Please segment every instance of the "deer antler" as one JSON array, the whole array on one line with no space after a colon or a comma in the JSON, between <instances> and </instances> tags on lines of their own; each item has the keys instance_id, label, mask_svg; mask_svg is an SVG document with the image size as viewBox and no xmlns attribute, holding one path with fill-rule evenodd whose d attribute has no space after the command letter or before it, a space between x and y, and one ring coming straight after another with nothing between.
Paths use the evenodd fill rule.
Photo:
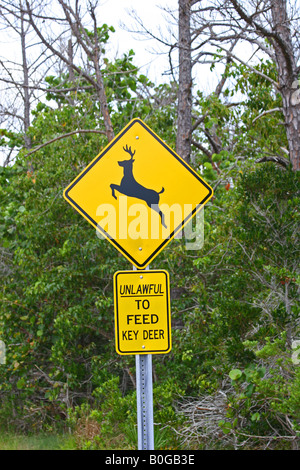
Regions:
<instances>
[{"instance_id":1,"label":"deer antler","mask_svg":"<svg viewBox=\"0 0 300 470\"><path fill-rule=\"evenodd\" d=\"M134 152L132 152L131 147L130 145L129 149L127 144L126 147L123 147L123 150L128 153L130 154L132 160L134 155L135 153L135 149Z\"/></svg>"}]
</instances>

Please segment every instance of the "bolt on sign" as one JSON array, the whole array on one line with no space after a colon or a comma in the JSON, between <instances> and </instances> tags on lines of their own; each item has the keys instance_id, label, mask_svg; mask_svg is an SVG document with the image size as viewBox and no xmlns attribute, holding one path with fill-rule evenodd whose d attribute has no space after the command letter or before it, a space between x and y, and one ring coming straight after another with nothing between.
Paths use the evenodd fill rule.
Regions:
<instances>
[{"instance_id":1,"label":"bolt on sign","mask_svg":"<svg viewBox=\"0 0 300 470\"><path fill-rule=\"evenodd\" d=\"M140 119L133 119L108 145L75 179L64 191L64 198L134 265L139 269L145 268L182 229L213 195L213 190L198 174Z\"/></svg>"},{"instance_id":2,"label":"bolt on sign","mask_svg":"<svg viewBox=\"0 0 300 470\"><path fill-rule=\"evenodd\" d=\"M170 308L169 275L167 271L163 270L118 271L114 275L114 298L115 320L115 341L117 353L121 355L136 354L164 354L170 352L171 348L171 323Z\"/></svg>"}]
</instances>

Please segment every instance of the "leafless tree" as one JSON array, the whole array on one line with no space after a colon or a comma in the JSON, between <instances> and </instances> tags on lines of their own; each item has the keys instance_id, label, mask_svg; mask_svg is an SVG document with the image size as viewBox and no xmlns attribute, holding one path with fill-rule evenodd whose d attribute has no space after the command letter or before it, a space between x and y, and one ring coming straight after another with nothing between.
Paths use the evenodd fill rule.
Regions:
<instances>
[{"instance_id":1,"label":"leafless tree","mask_svg":"<svg viewBox=\"0 0 300 470\"><path fill-rule=\"evenodd\" d=\"M236 0L178 0L178 13L177 17L178 31L177 37L168 41L164 38L156 36L138 21L143 34L150 34L168 49L170 61L170 72L178 81L177 152L188 161L191 153L191 144L209 156L222 150L222 145L214 129L203 129L204 115L191 120L193 102L193 89L197 75L205 73L203 66L218 63L219 79L214 80L215 86L211 92L220 97L226 81L226 72L229 62L241 64L271 83L275 91L282 95L282 109L289 148L287 152L294 169L299 169L300 142L299 138L300 116L299 47L300 43L299 22L299 0L248 0L243 2ZM255 67L259 59L264 57L270 59L276 66L278 79L274 80ZM286 150L283 148L282 155L264 157L286 166ZM203 145L196 137L200 130L205 134L211 148ZM173 11L169 10L173 21L176 16ZM267 112L278 112L278 108ZM215 57L223 55L223 59Z\"/></svg>"},{"instance_id":2,"label":"leafless tree","mask_svg":"<svg viewBox=\"0 0 300 470\"><path fill-rule=\"evenodd\" d=\"M286 0L273 0L261 2L255 2L254 5L249 2L249 10L246 12L243 5L235 0L230 1L235 11L239 16L245 27L254 38L263 39L269 42L272 48L272 53L277 67L278 79L277 87L282 97L283 112L284 116L287 135L289 145L290 159L295 170L300 170L300 140L299 136L300 118L300 99L296 97L295 91L299 86L298 77L300 70L298 66L299 56L299 29L294 29L298 24L299 12L295 9L297 2L293 5Z\"/></svg>"},{"instance_id":3,"label":"leafless tree","mask_svg":"<svg viewBox=\"0 0 300 470\"><path fill-rule=\"evenodd\" d=\"M289 147L289 157L294 169L298 170L300 166L300 144L299 133L300 123L299 62L299 1L279 0L250 0L241 2L236 0L227 0L223 2L216 0L200 0L193 2L191 28L191 37L192 65L200 62L207 63L218 50L223 52L224 59L228 58L244 65L254 72L259 74L271 82L275 90L282 95L282 108ZM278 79L276 81L258 71L253 65L257 56L270 58L276 65ZM247 44L251 46L247 58Z\"/></svg>"},{"instance_id":4,"label":"leafless tree","mask_svg":"<svg viewBox=\"0 0 300 470\"><path fill-rule=\"evenodd\" d=\"M110 117L101 68L103 64L101 37L101 29L97 21L97 14L98 0L88 0L84 2L61 0L55 2L30 0L0 0L0 20L3 30L10 34L19 41L18 59L14 59L8 52L0 58L1 70L0 76L1 90L0 118L3 125L7 130L11 130L24 135L24 147L32 153L30 138L27 132L30 125L31 111L36 100L40 100L42 95L51 92L58 94L62 94L73 104L72 97L67 92L85 89L94 90L96 99L99 103L105 129L93 129L89 131L104 133L109 141L113 139L114 133ZM67 72L69 86L50 87L42 83L50 70L61 74ZM8 164L13 156L10 148L4 164ZM80 129L80 132L88 132L88 129ZM73 134L68 132L64 137Z\"/></svg>"},{"instance_id":5,"label":"leafless tree","mask_svg":"<svg viewBox=\"0 0 300 470\"><path fill-rule=\"evenodd\" d=\"M98 1L87 0L83 2L63 0L59 0L54 4L45 5L43 13L36 13L37 6L30 3L26 0L26 11L29 23L35 32L37 36L47 49L64 63L68 70L72 70L85 80L95 89L103 118L105 130L108 141L112 140L114 136L101 69L101 47L99 35L99 26L97 22L97 13ZM72 34L72 39L78 48L77 55L72 55L73 43L65 36ZM65 37L65 41L68 45L63 51L59 46L58 37ZM75 61L81 53L84 60L80 63ZM61 31L61 36L55 34L58 23ZM54 34L48 34L51 29L51 25L53 25ZM92 26L92 30L88 31L87 24Z\"/></svg>"},{"instance_id":6,"label":"leafless tree","mask_svg":"<svg viewBox=\"0 0 300 470\"><path fill-rule=\"evenodd\" d=\"M0 58L1 70L0 81L2 85L2 95L0 111L2 123L8 123L7 127L14 130L21 131L24 136L24 144L26 149L31 149L31 144L30 139L27 133L30 125L30 118L32 105L38 96L37 91L39 88L45 72L48 69L47 60L50 56L45 56L45 50L39 46L41 45L34 42L31 29L25 17L25 13L22 0L17 0L9 2L5 0L1 0L0 5L0 20L2 25L8 36L15 37L18 44L20 44L13 49L17 50L19 57L15 59L11 51L2 51L5 55ZM6 158L6 163L9 163L11 151ZM34 49L35 53L29 53L29 48Z\"/></svg>"}]
</instances>

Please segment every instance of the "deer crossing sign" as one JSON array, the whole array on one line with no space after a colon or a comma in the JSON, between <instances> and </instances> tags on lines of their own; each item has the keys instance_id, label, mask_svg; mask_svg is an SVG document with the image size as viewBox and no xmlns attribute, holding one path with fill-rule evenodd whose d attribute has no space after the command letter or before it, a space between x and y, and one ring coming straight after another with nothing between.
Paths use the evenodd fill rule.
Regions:
<instances>
[{"instance_id":1,"label":"deer crossing sign","mask_svg":"<svg viewBox=\"0 0 300 470\"><path fill-rule=\"evenodd\" d=\"M213 191L205 181L140 119L133 119L75 179L64 191L64 197L95 229L111 243L134 265L139 269L144 269L182 229L182 228L203 206L212 197Z\"/></svg>"}]
</instances>

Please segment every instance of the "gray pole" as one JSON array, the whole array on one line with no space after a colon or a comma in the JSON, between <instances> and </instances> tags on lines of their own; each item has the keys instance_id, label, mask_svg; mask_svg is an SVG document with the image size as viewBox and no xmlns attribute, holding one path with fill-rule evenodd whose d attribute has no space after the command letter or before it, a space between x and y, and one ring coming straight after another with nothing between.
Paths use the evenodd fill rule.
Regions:
<instances>
[{"instance_id":1,"label":"gray pole","mask_svg":"<svg viewBox=\"0 0 300 470\"><path fill-rule=\"evenodd\" d=\"M153 397L152 374L152 354L140 355L135 356L136 360L136 382L137 404L137 417L138 439L138 450L154 450L154 434L153 411ZM138 270L134 265L132 270ZM149 265L145 268L149 270Z\"/></svg>"},{"instance_id":2,"label":"gray pole","mask_svg":"<svg viewBox=\"0 0 300 470\"><path fill-rule=\"evenodd\" d=\"M153 400L152 377L152 357L151 353L146 355L136 355L136 379L137 401L137 414L138 436L138 450L154 450L154 437L153 414Z\"/></svg>"}]
</instances>

